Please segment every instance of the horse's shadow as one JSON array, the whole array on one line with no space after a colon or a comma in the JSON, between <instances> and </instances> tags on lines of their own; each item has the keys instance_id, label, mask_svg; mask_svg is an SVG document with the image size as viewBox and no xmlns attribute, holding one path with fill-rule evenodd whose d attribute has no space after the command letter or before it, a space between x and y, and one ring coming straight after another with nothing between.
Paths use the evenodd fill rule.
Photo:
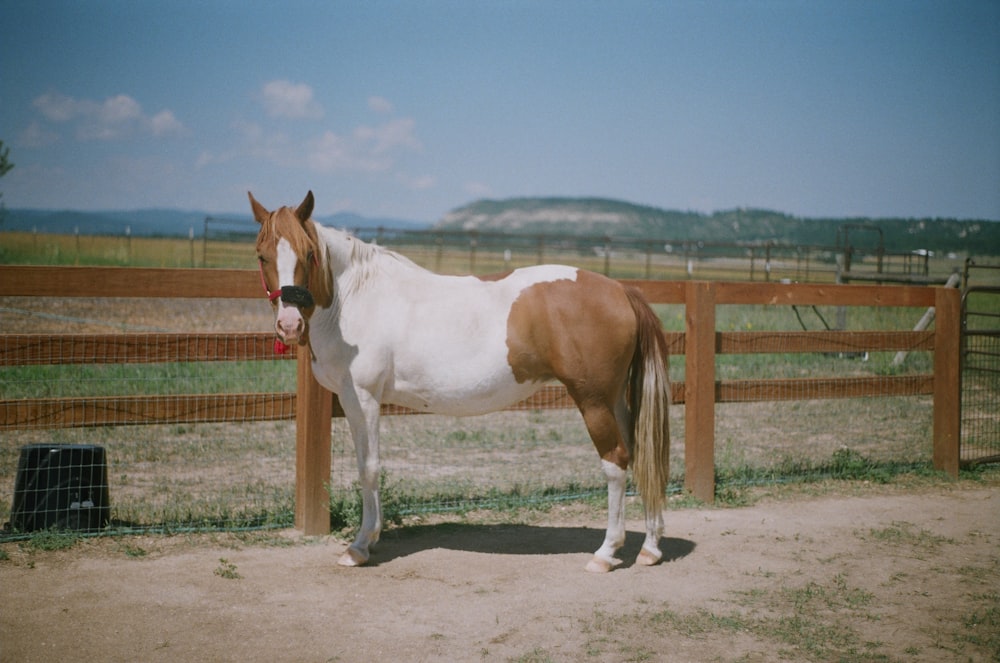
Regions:
<instances>
[{"instance_id":1,"label":"horse's shadow","mask_svg":"<svg viewBox=\"0 0 1000 663\"><path fill-rule=\"evenodd\" d=\"M420 552L439 548L467 552L509 555L552 555L595 552L603 540L604 530L583 527L551 527L514 524L487 525L459 523L408 526L383 532L380 542L373 549L369 564L375 566L413 555ZM664 562L676 561L692 553L696 546L695 542L685 539L665 537L660 542ZM632 566L644 539L644 533L628 531L624 545L617 555L624 560L623 567Z\"/></svg>"}]
</instances>

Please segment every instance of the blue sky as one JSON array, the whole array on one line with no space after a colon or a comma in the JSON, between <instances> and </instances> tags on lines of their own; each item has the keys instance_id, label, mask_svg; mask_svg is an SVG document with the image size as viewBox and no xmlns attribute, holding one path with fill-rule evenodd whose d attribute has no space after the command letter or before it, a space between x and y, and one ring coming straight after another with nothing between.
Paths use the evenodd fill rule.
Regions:
<instances>
[{"instance_id":1,"label":"blue sky","mask_svg":"<svg viewBox=\"0 0 1000 663\"><path fill-rule=\"evenodd\" d=\"M638 2L455 1L353 2L238 2L234 0L0 0L0 135L16 167L0 181L6 207L94 209L162 207L247 214L247 189L267 205L295 204L312 188L320 216L339 211L429 221L475 199L527 196L597 196L666 208L708 212L740 206L774 209L800 216L868 216L1000 218L1000 2L895 0Z\"/></svg>"}]
</instances>

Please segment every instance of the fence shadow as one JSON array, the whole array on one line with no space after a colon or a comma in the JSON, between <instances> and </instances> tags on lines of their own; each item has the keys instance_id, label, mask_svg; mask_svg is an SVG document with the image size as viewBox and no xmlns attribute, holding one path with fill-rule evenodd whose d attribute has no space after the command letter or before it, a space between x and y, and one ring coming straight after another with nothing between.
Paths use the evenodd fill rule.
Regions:
<instances>
[{"instance_id":1,"label":"fence shadow","mask_svg":"<svg viewBox=\"0 0 1000 663\"><path fill-rule=\"evenodd\" d=\"M373 549L370 564L374 566L436 548L468 552L509 555L548 555L582 553L593 553L603 542L604 530L585 527L552 527L511 524L489 525L454 523L439 524L404 527L384 532L379 543ZM666 537L660 540L665 562L675 561L690 555L696 547L695 542L685 539ZM624 561L623 567L631 566L639 552L645 535L636 531L627 531L625 544L618 554Z\"/></svg>"}]
</instances>

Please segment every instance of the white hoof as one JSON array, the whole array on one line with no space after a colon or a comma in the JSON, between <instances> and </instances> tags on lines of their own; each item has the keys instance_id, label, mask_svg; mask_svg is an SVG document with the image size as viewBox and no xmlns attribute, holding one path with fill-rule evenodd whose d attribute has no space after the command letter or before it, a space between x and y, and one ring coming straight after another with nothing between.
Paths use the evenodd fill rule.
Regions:
<instances>
[{"instance_id":1,"label":"white hoof","mask_svg":"<svg viewBox=\"0 0 1000 663\"><path fill-rule=\"evenodd\" d=\"M585 570L594 573L607 573L621 564L621 560L617 559L608 560L595 556L587 563Z\"/></svg>"},{"instance_id":2,"label":"white hoof","mask_svg":"<svg viewBox=\"0 0 1000 663\"><path fill-rule=\"evenodd\" d=\"M350 567L362 566L368 562L368 556L355 548L348 548L341 556L338 560L338 565Z\"/></svg>"},{"instance_id":3,"label":"white hoof","mask_svg":"<svg viewBox=\"0 0 1000 663\"><path fill-rule=\"evenodd\" d=\"M662 554L658 551L654 552L642 547L636 559L636 564L644 566L653 566L659 563L662 558Z\"/></svg>"}]
</instances>

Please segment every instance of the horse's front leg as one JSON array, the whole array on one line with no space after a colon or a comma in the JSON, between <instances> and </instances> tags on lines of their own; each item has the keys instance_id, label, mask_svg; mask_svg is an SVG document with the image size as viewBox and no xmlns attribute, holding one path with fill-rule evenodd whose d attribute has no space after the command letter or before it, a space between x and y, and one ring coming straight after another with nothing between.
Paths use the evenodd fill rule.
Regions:
<instances>
[{"instance_id":1,"label":"horse's front leg","mask_svg":"<svg viewBox=\"0 0 1000 663\"><path fill-rule=\"evenodd\" d=\"M379 490L380 463L379 458L379 425L380 405L374 397L364 391L340 397L347 418L355 446L362 498L362 519L360 529L354 541L338 560L339 564L345 566L359 566L368 562L370 555L370 547L378 541L382 526L382 514Z\"/></svg>"}]
</instances>

